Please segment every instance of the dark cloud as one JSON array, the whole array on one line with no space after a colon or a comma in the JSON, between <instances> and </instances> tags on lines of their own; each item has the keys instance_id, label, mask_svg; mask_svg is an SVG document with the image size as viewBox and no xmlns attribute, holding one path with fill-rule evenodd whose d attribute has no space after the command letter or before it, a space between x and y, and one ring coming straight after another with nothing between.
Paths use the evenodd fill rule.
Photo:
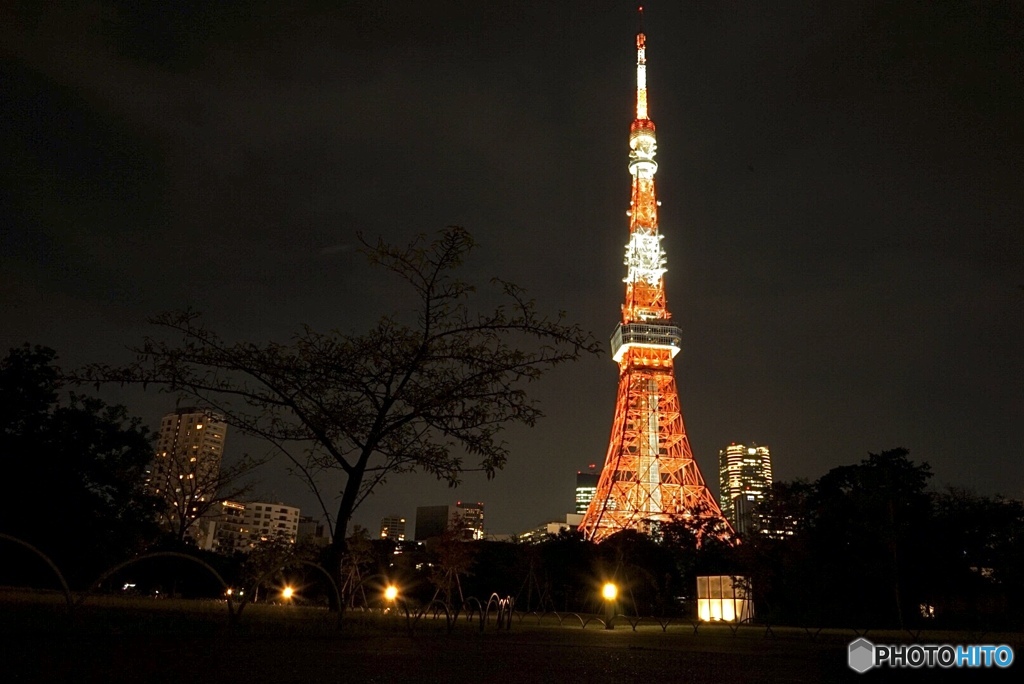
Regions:
<instances>
[{"instance_id":1,"label":"dark cloud","mask_svg":"<svg viewBox=\"0 0 1024 684\"><path fill-rule=\"evenodd\" d=\"M284 340L302 324L357 330L402 303L391 280L364 267L356 234L398 241L451 224L466 225L481 242L469 272L482 280L498 274L524 285L551 310L564 309L603 338L620 314L629 179L625 153L632 103L634 7L611 2L289 3L280 7L245 3L29 3L2 10L0 88L3 344L30 340L58 347L67 363L123 359L154 311L197 305L228 338ZM733 440L770 444L779 478L811 477L873 451L902 445L934 465L939 480L1020 496L1024 487L1019 429L1024 411L1024 272L1022 13L1019 3L697 3L654 3L647 11L652 116L658 125L669 304L685 333L677 375L692 443L706 477L714 481L717 449ZM493 483L471 475L456 493L416 475L394 480L367 505L360 522L456 497L486 501L493 530L510 531L565 513L576 468L604 457L615 395L616 367L606 357L558 371L536 387L550 417L535 429L508 431L514 458ZM169 396L116 394L152 422L173 402ZM268 472L265 491L309 505L293 481ZM239 439L234 449L260 449Z\"/></svg>"}]
</instances>

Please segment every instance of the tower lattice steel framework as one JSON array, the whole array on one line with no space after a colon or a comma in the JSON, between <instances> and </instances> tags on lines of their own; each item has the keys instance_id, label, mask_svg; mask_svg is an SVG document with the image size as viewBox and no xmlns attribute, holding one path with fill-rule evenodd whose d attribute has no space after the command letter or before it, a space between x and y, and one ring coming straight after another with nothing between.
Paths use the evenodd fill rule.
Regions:
<instances>
[{"instance_id":1,"label":"tower lattice steel framework","mask_svg":"<svg viewBox=\"0 0 1024 684\"><path fill-rule=\"evenodd\" d=\"M654 178L657 169L655 125L647 115L645 37L642 28L637 35L637 80L636 117L630 128L629 170L632 177L629 242L626 246L625 264L628 268L622 318L611 337L611 352L620 369L616 407L608 451L596 492L579 528L587 538L597 541L625 528L648 532L653 524L681 516L697 514L721 517L719 506L709 491L693 457L683 420L673 369L673 360L680 348L681 330L671 322L664 290L665 256L658 227L658 206Z\"/></svg>"}]
</instances>

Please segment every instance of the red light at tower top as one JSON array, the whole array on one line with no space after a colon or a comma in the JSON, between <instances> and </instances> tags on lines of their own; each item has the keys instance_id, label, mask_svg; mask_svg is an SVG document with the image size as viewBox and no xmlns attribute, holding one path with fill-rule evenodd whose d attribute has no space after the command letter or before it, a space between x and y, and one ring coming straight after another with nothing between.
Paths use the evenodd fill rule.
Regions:
<instances>
[{"instance_id":1,"label":"red light at tower top","mask_svg":"<svg viewBox=\"0 0 1024 684\"><path fill-rule=\"evenodd\" d=\"M683 421L672 362L679 350L682 331L671 322L666 302L664 280L666 257L658 224L658 205L655 188L657 142L655 125L649 116L647 95L646 38L642 28L642 5L639 9L641 25L637 34L636 117L630 127L628 168L632 178L631 189L629 237L624 262L627 268L625 297L621 320L611 338L612 357L619 365L619 388L609 447L596 492L579 527L587 538L599 541L622 529L650 530L653 525L679 516L704 515L721 518L724 531L729 529L694 460Z\"/></svg>"}]
</instances>

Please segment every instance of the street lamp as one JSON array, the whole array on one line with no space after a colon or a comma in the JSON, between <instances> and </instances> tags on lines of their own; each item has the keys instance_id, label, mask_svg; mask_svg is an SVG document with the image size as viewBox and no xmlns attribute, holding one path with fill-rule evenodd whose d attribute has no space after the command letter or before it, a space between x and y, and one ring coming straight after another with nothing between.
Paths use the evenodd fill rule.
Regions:
<instances>
[{"instance_id":1,"label":"street lamp","mask_svg":"<svg viewBox=\"0 0 1024 684\"><path fill-rule=\"evenodd\" d=\"M388 585L384 592L384 597L387 601L391 602L395 601L398 595L398 588L393 585Z\"/></svg>"},{"instance_id":2,"label":"street lamp","mask_svg":"<svg viewBox=\"0 0 1024 684\"><path fill-rule=\"evenodd\" d=\"M281 592L281 596L284 600L289 601L293 598L294 592L293 587L289 586L285 586Z\"/></svg>"},{"instance_id":3,"label":"street lamp","mask_svg":"<svg viewBox=\"0 0 1024 684\"><path fill-rule=\"evenodd\" d=\"M606 615L605 628L610 630L613 629L613 621L615 605L615 600L617 596L618 590L617 586L611 582L607 582L603 585L601 593L606 603Z\"/></svg>"}]
</instances>

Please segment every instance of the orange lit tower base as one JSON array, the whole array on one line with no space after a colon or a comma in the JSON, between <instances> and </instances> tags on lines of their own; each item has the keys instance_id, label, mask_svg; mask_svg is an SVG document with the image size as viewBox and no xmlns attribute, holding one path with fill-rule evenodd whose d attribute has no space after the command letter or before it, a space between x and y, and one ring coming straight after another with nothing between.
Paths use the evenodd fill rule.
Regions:
<instances>
[{"instance_id":1,"label":"orange lit tower base","mask_svg":"<svg viewBox=\"0 0 1024 684\"><path fill-rule=\"evenodd\" d=\"M708 489L693 457L686 433L673 371L673 359L680 349L681 330L670 321L664 290L665 257L658 226L654 176L657 170L655 127L647 113L645 34L637 34L637 115L631 126L629 165L632 181L630 216L630 239L626 247L626 293L621 322L611 337L611 351L620 369L618 393L609 448L597 489L579 528L588 539L599 541L620 530L629 529L650 532L652 524L696 513L722 518L720 508Z\"/></svg>"}]
</instances>

